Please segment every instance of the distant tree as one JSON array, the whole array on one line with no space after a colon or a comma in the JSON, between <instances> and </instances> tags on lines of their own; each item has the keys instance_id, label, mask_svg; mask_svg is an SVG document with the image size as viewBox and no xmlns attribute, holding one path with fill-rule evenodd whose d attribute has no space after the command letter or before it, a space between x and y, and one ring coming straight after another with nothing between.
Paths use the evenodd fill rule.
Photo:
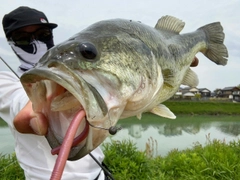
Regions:
<instances>
[{"instance_id":1,"label":"distant tree","mask_svg":"<svg viewBox=\"0 0 240 180\"><path fill-rule=\"evenodd\" d=\"M236 87L240 88L240 84Z\"/></svg>"},{"instance_id":2,"label":"distant tree","mask_svg":"<svg viewBox=\"0 0 240 180\"><path fill-rule=\"evenodd\" d=\"M200 93L196 93L195 96L195 98L200 99L201 98L201 94Z\"/></svg>"},{"instance_id":3,"label":"distant tree","mask_svg":"<svg viewBox=\"0 0 240 180\"><path fill-rule=\"evenodd\" d=\"M220 88L216 88L213 92L216 94L218 94L216 93L222 90Z\"/></svg>"},{"instance_id":4,"label":"distant tree","mask_svg":"<svg viewBox=\"0 0 240 180\"><path fill-rule=\"evenodd\" d=\"M214 93L216 97L221 97L222 96L222 92L221 89L218 88L214 90Z\"/></svg>"}]
</instances>

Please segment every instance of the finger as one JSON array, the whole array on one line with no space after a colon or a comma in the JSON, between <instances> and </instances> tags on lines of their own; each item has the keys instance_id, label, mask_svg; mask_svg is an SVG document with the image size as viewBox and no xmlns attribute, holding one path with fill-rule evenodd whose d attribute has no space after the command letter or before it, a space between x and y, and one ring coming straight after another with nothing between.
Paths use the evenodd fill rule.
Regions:
<instances>
[{"instance_id":1,"label":"finger","mask_svg":"<svg viewBox=\"0 0 240 180\"><path fill-rule=\"evenodd\" d=\"M15 117L13 121L13 123L17 131L18 131L21 133L27 133L41 135L45 135L47 132L48 125L46 117L41 113L35 113L32 109L32 103L29 101L26 105Z\"/></svg>"},{"instance_id":2,"label":"finger","mask_svg":"<svg viewBox=\"0 0 240 180\"><path fill-rule=\"evenodd\" d=\"M30 119L30 126L35 133L39 135L46 135L47 133L48 127L48 123L46 117L41 113L35 113L35 116L34 117Z\"/></svg>"}]
</instances>

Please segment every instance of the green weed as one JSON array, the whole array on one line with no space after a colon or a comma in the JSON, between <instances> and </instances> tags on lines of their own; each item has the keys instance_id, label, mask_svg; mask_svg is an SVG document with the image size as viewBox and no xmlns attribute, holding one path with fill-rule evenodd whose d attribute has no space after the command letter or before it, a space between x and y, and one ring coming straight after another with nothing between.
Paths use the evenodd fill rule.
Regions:
<instances>
[{"instance_id":1,"label":"green weed","mask_svg":"<svg viewBox=\"0 0 240 180\"><path fill-rule=\"evenodd\" d=\"M15 154L10 155L10 154L8 155L0 155L0 174L1 180L21 180L25 179L24 177L24 173L20 166L19 165Z\"/></svg>"},{"instance_id":2,"label":"green weed","mask_svg":"<svg viewBox=\"0 0 240 180\"><path fill-rule=\"evenodd\" d=\"M112 171L114 176L118 180L131 180L135 179L164 180L227 180L240 179L240 141L227 144L223 141L215 140L211 141L209 136L207 136L207 141L205 146L196 143L192 149L187 149L179 152L177 149L172 150L166 157L159 156L151 159L145 152L138 152L131 142L127 141L119 142L112 141L112 143L104 145L104 152L106 156L105 162ZM135 160L135 163L131 162Z\"/></svg>"},{"instance_id":3,"label":"green weed","mask_svg":"<svg viewBox=\"0 0 240 180\"><path fill-rule=\"evenodd\" d=\"M223 140L211 140L209 135L207 135L206 145L202 145L198 143L194 144L193 148L180 151L174 148L166 157L159 156L155 157L151 155L153 148L151 148L150 155L148 150L142 152L138 150L135 144L128 140L121 141L113 141L110 143L104 143L103 146L105 157L104 161L112 173L116 180L236 180L240 179L240 140L227 143ZM11 179L18 180L24 180L24 174L17 162L16 155L0 155L0 174L1 180L7 180ZM147 146L154 145L154 141L150 140Z\"/></svg>"}]
</instances>

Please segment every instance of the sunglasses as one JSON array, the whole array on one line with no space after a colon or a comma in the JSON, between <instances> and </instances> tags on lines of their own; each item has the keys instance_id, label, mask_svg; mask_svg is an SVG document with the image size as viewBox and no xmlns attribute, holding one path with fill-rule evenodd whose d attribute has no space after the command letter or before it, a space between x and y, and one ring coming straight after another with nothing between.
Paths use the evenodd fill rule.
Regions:
<instances>
[{"instance_id":1,"label":"sunglasses","mask_svg":"<svg viewBox=\"0 0 240 180\"><path fill-rule=\"evenodd\" d=\"M46 27L35 30L37 31L31 32L25 32L23 31L13 32L10 39L11 40L17 45L28 45L34 40L38 40L44 42L46 42L52 39L53 38L52 31L50 28L44 28Z\"/></svg>"}]
</instances>

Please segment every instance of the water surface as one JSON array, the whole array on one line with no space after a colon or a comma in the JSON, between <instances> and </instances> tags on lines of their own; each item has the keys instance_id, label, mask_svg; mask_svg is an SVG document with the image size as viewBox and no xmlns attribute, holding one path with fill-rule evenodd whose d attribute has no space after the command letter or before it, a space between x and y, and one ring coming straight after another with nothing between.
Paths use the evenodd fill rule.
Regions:
<instances>
[{"instance_id":1,"label":"water surface","mask_svg":"<svg viewBox=\"0 0 240 180\"><path fill-rule=\"evenodd\" d=\"M137 145L138 149L144 151L148 142L153 143L155 147L155 155L160 155L165 156L170 151L174 149L182 150L188 148L192 148L194 144L199 143L205 145L207 141L207 137L211 139L216 139L223 140L227 142L239 139L240 135L240 116L178 116L177 119L173 120L158 117L154 115L146 114L140 121L136 118L132 118L124 120L120 120L118 125L124 128L115 135L109 138L104 142L110 142L110 139L117 140L123 140L125 139L130 140Z\"/></svg>"},{"instance_id":2,"label":"water surface","mask_svg":"<svg viewBox=\"0 0 240 180\"><path fill-rule=\"evenodd\" d=\"M164 156L173 149L177 149L181 150L193 147L194 143L198 142L205 146L206 142L206 136L210 137L210 139L215 139L224 140L227 142L240 139L240 116L179 116L174 120L163 118L147 113L143 117L140 121L136 118L129 118L125 120L120 120L117 126L121 126L123 128L117 134L106 139L105 142L110 142L110 139L117 140L130 140L137 145L138 149L144 151L146 148L146 143L153 142L155 155L160 155ZM0 125L0 153L6 154L7 153L12 153L14 150L14 140L10 132L10 131L6 125Z\"/></svg>"},{"instance_id":3,"label":"water surface","mask_svg":"<svg viewBox=\"0 0 240 180\"><path fill-rule=\"evenodd\" d=\"M11 133L9 128L7 127L9 126L0 126L0 154L10 154L14 152L14 139Z\"/></svg>"}]
</instances>

